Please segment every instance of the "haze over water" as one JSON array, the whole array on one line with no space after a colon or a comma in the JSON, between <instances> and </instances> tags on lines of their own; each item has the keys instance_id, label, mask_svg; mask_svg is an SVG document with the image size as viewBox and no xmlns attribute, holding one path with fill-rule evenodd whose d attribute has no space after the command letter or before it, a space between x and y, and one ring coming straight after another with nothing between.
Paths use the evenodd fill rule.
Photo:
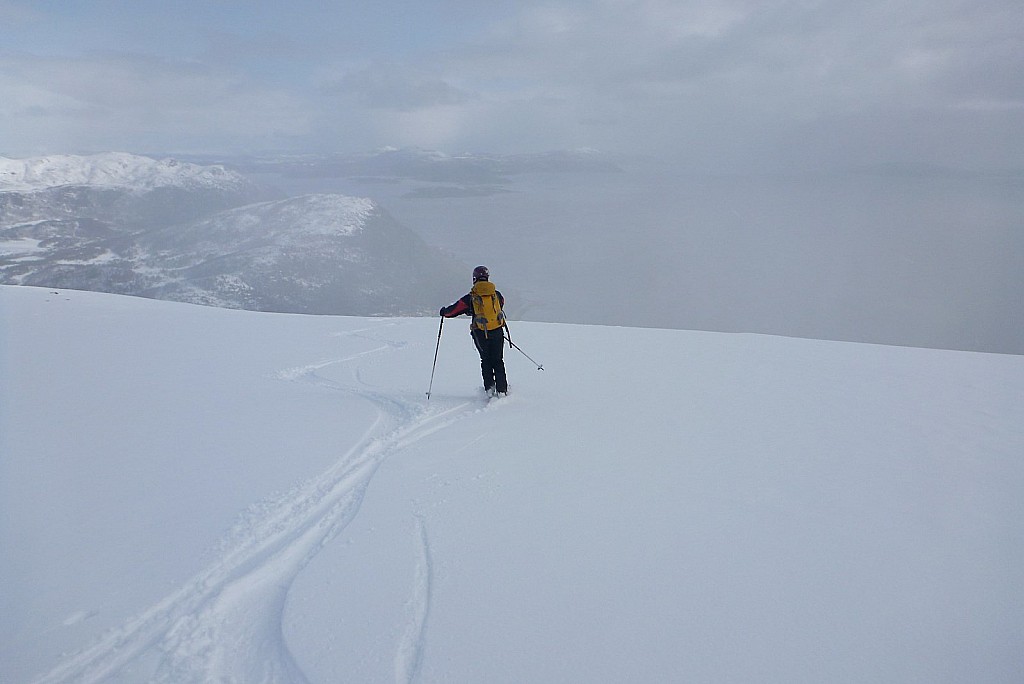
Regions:
<instances>
[{"instance_id":1,"label":"haze over water","mask_svg":"<svg viewBox=\"0 0 1024 684\"><path fill-rule=\"evenodd\" d=\"M643 162L622 173L526 174L472 197L468 188L413 182L370 182L348 179L274 179L289 192L334 191L375 197L402 222L469 264L489 263L497 281L516 294L511 304L516 315L531 320L763 333L901 345L1024 353L1024 307L1018 294L1024 290L1024 181L1020 176L925 173L847 172L795 175L699 175Z\"/></svg>"}]
</instances>

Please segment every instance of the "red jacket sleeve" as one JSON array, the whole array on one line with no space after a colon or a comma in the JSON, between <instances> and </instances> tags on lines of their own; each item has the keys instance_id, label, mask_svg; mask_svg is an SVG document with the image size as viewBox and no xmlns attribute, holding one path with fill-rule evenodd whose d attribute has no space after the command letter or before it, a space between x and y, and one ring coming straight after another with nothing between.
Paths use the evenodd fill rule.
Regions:
<instances>
[{"instance_id":1,"label":"red jacket sleeve","mask_svg":"<svg viewBox=\"0 0 1024 684\"><path fill-rule=\"evenodd\" d=\"M452 304L440 310L440 315L447 318L452 318L461 315L472 315L473 311L471 299L471 294L467 294Z\"/></svg>"}]
</instances>

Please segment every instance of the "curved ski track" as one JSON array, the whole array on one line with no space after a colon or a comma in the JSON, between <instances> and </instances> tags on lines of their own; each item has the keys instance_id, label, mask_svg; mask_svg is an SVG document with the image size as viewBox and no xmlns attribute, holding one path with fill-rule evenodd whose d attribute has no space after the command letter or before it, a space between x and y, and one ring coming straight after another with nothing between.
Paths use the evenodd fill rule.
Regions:
<instances>
[{"instance_id":1,"label":"curved ski track","mask_svg":"<svg viewBox=\"0 0 1024 684\"><path fill-rule=\"evenodd\" d=\"M112 630L35 681L39 684L62 682L98 683L111 678L179 684L186 682L304 683L308 681L288 650L282 632L282 620L288 593L299 572L356 516L368 485L383 460L421 439L477 411L481 404L474 400L422 403L383 394L363 384L358 366L352 370L356 385L351 388L317 374L317 370L397 348L404 344L380 339L382 346L351 356L278 372L281 380L311 383L329 390L349 393L374 403L378 409L377 419L356 445L324 472L274 499L255 504L234 527L215 560L176 592ZM406 631L396 648L395 675L398 682L411 682L418 673L429 603L431 572L430 550L423 520L416 518L419 554ZM339 334L359 337L376 327Z\"/></svg>"}]
</instances>

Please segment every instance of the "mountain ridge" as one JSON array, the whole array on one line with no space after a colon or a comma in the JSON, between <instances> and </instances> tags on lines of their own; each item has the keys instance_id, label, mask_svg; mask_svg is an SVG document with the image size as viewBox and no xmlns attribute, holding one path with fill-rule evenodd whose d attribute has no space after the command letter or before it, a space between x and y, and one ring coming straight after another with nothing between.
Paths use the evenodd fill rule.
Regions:
<instances>
[{"instance_id":1,"label":"mountain ridge","mask_svg":"<svg viewBox=\"0 0 1024 684\"><path fill-rule=\"evenodd\" d=\"M62 155L18 161L0 158L0 283L78 289L266 311L363 315L413 315L436 311L437 301L446 301L465 267L401 225L372 199L332 193L306 194L285 198L222 166L205 166L120 153L85 156Z\"/></svg>"},{"instance_id":2,"label":"mountain ridge","mask_svg":"<svg viewBox=\"0 0 1024 684\"><path fill-rule=\"evenodd\" d=\"M204 166L169 158L160 160L124 152L106 152L90 155L52 155L20 159L14 159L0 156L0 191L32 192L73 185L132 189L138 191L147 191L159 187L215 187L221 189L241 189L250 183L245 177L220 165Z\"/></svg>"}]
</instances>

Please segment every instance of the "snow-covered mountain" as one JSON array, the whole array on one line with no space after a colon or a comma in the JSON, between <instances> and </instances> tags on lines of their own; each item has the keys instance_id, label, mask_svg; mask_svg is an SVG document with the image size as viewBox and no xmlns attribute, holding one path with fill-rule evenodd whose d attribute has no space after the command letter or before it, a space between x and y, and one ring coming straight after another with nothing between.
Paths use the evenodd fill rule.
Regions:
<instances>
[{"instance_id":1,"label":"snow-covered mountain","mask_svg":"<svg viewBox=\"0 0 1024 684\"><path fill-rule=\"evenodd\" d=\"M18 160L0 158L0 282L18 282L18 278L29 270L16 264L49 260L76 259L74 250L90 245L94 240L134 234L194 219L218 211L252 202L264 196L265 192L239 174L220 167L205 167L168 160L159 161L135 155L109 153L89 156L57 156Z\"/></svg>"},{"instance_id":2,"label":"snow-covered mountain","mask_svg":"<svg viewBox=\"0 0 1024 684\"><path fill-rule=\"evenodd\" d=\"M202 166L170 159L158 160L147 157L125 153L102 153L88 156L68 155L57 155L24 159L0 158L0 192L13 191L27 193L67 186L88 186L96 188L115 188L141 192L151 191L157 188L175 187L246 191L250 184L244 177L221 166Z\"/></svg>"},{"instance_id":3,"label":"snow-covered mountain","mask_svg":"<svg viewBox=\"0 0 1024 684\"><path fill-rule=\"evenodd\" d=\"M453 285L466 281L465 266L429 246L369 199L320 194L250 205L222 212L201 220L139 235L132 243L132 256L164 281L146 288L140 294L157 298L255 310L358 315L396 315L432 312L453 297Z\"/></svg>"},{"instance_id":4,"label":"snow-covered mountain","mask_svg":"<svg viewBox=\"0 0 1024 684\"><path fill-rule=\"evenodd\" d=\"M545 366L541 373L516 350L506 351L512 395L489 403L479 392L479 365L463 325L443 328L431 399L424 397L437 340L437 319L284 316L39 288L0 286L0 681L16 683L399 682L735 682L764 684L963 683L1017 684L1024 680L1024 507L1024 357L717 333L509 322L517 344ZM671 364L651 359L671 349Z\"/></svg>"},{"instance_id":5,"label":"snow-covered mountain","mask_svg":"<svg viewBox=\"0 0 1024 684\"><path fill-rule=\"evenodd\" d=\"M452 284L465 281L465 267L430 247L369 200L335 195L316 195L256 202L268 193L233 170L122 154L107 154L88 157L59 156L25 160L0 160L0 283L72 288L161 298L239 308L309 313L404 314L431 312L450 297Z\"/></svg>"}]
</instances>

